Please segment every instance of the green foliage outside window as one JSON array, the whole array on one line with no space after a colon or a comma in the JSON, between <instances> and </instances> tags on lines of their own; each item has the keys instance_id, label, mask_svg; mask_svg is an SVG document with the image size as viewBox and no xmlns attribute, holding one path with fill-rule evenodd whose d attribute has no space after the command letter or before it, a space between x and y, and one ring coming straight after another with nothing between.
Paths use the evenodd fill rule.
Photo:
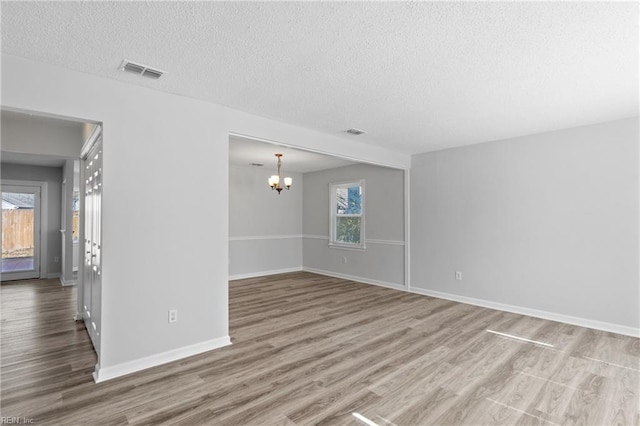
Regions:
<instances>
[{"instance_id":1,"label":"green foliage outside window","mask_svg":"<svg viewBox=\"0 0 640 426\"><path fill-rule=\"evenodd\" d=\"M361 226L361 217L336 217L336 241L341 243L356 244L360 244Z\"/></svg>"},{"instance_id":2,"label":"green foliage outside window","mask_svg":"<svg viewBox=\"0 0 640 426\"><path fill-rule=\"evenodd\" d=\"M362 187L359 185L350 185L346 186L339 186L335 188L334 196L335 198L335 234L334 238L336 243L360 245L362 243L361 239L362 213Z\"/></svg>"}]
</instances>

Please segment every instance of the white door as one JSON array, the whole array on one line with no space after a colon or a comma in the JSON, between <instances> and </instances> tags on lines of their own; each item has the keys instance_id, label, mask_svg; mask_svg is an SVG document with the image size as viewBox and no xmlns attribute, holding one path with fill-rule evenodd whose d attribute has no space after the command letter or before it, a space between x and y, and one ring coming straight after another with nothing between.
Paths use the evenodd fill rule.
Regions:
<instances>
[{"instance_id":1,"label":"white door","mask_svg":"<svg viewBox=\"0 0 640 426\"><path fill-rule=\"evenodd\" d=\"M40 274L40 218L41 190L40 186L16 185L2 185L2 281L39 278Z\"/></svg>"},{"instance_id":2,"label":"white door","mask_svg":"<svg viewBox=\"0 0 640 426\"><path fill-rule=\"evenodd\" d=\"M83 160L84 174L85 207L84 258L83 301L85 313L84 317L86 327L97 352L99 348L101 319L101 204L102 182L102 141L99 137Z\"/></svg>"}]
</instances>

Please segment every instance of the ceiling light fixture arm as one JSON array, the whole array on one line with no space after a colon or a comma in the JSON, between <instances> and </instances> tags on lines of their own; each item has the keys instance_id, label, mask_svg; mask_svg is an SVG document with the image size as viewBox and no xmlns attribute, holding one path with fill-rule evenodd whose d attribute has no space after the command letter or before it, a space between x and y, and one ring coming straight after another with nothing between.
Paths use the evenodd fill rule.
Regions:
<instances>
[{"instance_id":1,"label":"ceiling light fixture arm","mask_svg":"<svg viewBox=\"0 0 640 426\"><path fill-rule=\"evenodd\" d=\"M272 175L268 181L270 186L273 191L274 189L280 194L284 187L281 184L282 179L281 178L281 158L283 154L278 153L274 155L277 157L277 175ZM289 190L292 184L292 177L285 177L284 182L286 189Z\"/></svg>"}]
</instances>

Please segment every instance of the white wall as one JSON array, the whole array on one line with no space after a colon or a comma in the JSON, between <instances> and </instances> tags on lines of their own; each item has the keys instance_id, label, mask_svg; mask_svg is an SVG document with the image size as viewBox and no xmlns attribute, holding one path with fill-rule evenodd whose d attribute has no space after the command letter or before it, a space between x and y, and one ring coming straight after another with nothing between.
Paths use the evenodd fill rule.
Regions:
<instances>
[{"instance_id":1,"label":"white wall","mask_svg":"<svg viewBox=\"0 0 640 426\"><path fill-rule=\"evenodd\" d=\"M269 167L235 166L231 165L229 172L229 206L230 210L229 221L229 248L230 256L229 273L230 279L264 275L293 270L300 270L302 266L302 208L303 176L298 173L285 173L293 178L294 183L290 190L284 190L279 194L268 187L267 180L274 173L274 169Z\"/></svg>"},{"instance_id":2,"label":"white wall","mask_svg":"<svg viewBox=\"0 0 640 426\"><path fill-rule=\"evenodd\" d=\"M629 334L637 334L640 327L639 284L639 233L638 118L429 153L414 156L411 173L411 286L415 291L509 309L528 310L533 314ZM463 281L454 281L454 271L463 271Z\"/></svg>"},{"instance_id":3,"label":"white wall","mask_svg":"<svg viewBox=\"0 0 640 426\"><path fill-rule=\"evenodd\" d=\"M305 186L303 201L303 229L304 233L303 254L303 266L307 270L358 279L362 281L396 287L404 287L404 171L395 169L364 164L349 166L308 173L304 174ZM365 239L366 249L362 251L350 250L328 246L329 236L329 192L330 184L365 178ZM348 263L342 262L345 256Z\"/></svg>"},{"instance_id":4,"label":"white wall","mask_svg":"<svg viewBox=\"0 0 640 426\"><path fill-rule=\"evenodd\" d=\"M213 104L72 71L2 53L2 104L7 107L41 112L103 123L104 138L103 215L102 331L99 357L98 380L104 379L213 348L228 343L228 188L228 140L230 132L296 145L331 153L344 153L366 161L403 167L409 167L410 157L383 149L371 148L364 144L236 111ZM180 221L169 205L187 203L190 208L190 221ZM172 324L167 323L167 311L172 308L179 309L179 322Z\"/></svg>"},{"instance_id":5,"label":"white wall","mask_svg":"<svg viewBox=\"0 0 640 426\"><path fill-rule=\"evenodd\" d=\"M58 167L47 167L4 163L0 166L2 179L38 182L47 182L47 206L42 206L43 211L46 207L46 212L47 220L42 224L41 233L46 240L46 258L44 259L46 270L46 277L59 277L61 273L62 251L62 243L60 231L61 221L61 198L62 176L62 168Z\"/></svg>"},{"instance_id":6,"label":"white wall","mask_svg":"<svg viewBox=\"0 0 640 426\"><path fill-rule=\"evenodd\" d=\"M83 137L82 128L75 123L71 125L55 120L49 120L43 121L30 119L29 115L23 118L13 114L2 113L2 124L0 132L2 143L2 151L29 154L47 155L65 158L78 158L85 138Z\"/></svg>"}]
</instances>

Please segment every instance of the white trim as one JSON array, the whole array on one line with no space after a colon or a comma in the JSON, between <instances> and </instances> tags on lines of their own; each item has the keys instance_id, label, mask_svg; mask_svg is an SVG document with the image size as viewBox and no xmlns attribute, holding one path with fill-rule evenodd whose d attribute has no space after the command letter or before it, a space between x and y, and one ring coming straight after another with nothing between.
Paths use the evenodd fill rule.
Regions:
<instances>
[{"instance_id":1,"label":"white trim","mask_svg":"<svg viewBox=\"0 0 640 426\"><path fill-rule=\"evenodd\" d=\"M303 238L303 234L293 234L291 235L278 235L256 236L247 236L229 237L229 241L241 241L262 240L267 240L290 239L294 239Z\"/></svg>"},{"instance_id":2,"label":"white trim","mask_svg":"<svg viewBox=\"0 0 640 426\"><path fill-rule=\"evenodd\" d=\"M60 279L62 275L62 274L58 272L59 273L49 273L46 275L46 279Z\"/></svg>"},{"instance_id":3,"label":"white trim","mask_svg":"<svg viewBox=\"0 0 640 426\"><path fill-rule=\"evenodd\" d=\"M49 236L48 219L49 204L48 195L48 182L44 181L37 183L41 184L40 205L40 219L41 223L40 228L40 276L48 276L48 234Z\"/></svg>"},{"instance_id":4,"label":"white trim","mask_svg":"<svg viewBox=\"0 0 640 426\"><path fill-rule=\"evenodd\" d=\"M411 282L410 278L411 274L410 263L411 258L410 253L410 210L411 206L410 201L410 170L404 170L404 216L405 220L404 225L404 232L405 248L404 253L405 269L404 280L406 289L410 291L411 287Z\"/></svg>"},{"instance_id":5,"label":"white trim","mask_svg":"<svg viewBox=\"0 0 640 426\"><path fill-rule=\"evenodd\" d=\"M339 278L346 279L367 284L371 284L389 288L432 297L503 311L579 326L594 329L635 337L640 337L640 329L632 327L556 313L496 302L462 296L430 290L413 287L406 288L399 284L384 282L361 277L343 274L307 267L303 267L303 271Z\"/></svg>"},{"instance_id":6,"label":"white trim","mask_svg":"<svg viewBox=\"0 0 640 426\"><path fill-rule=\"evenodd\" d=\"M405 242L404 241L394 240L371 239L367 239L364 241L368 244L379 244L388 245L405 246Z\"/></svg>"},{"instance_id":7,"label":"white trim","mask_svg":"<svg viewBox=\"0 0 640 426\"><path fill-rule=\"evenodd\" d=\"M329 240L329 236L320 235L304 234L303 233L303 238L316 239L325 240Z\"/></svg>"},{"instance_id":8,"label":"white trim","mask_svg":"<svg viewBox=\"0 0 640 426\"><path fill-rule=\"evenodd\" d=\"M359 251L363 252L366 251L366 243L360 246L361 245L355 245L353 246L344 244L332 243L331 242L327 244L330 249L337 249L355 251Z\"/></svg>"},{"instance_id":9,"label":"white trim","mask_svg":"<svg viewBox=\"0 0 640 426\"><path fill-rule=\"evenodd\" d=\"M304 271L332 277L344 279L358 282L362 283L375 285L388 288L399 290L404 290L404 286L401 284L393 283L365 278L366 277L355 276L328 271L302 266Z\"/></svg>"},{"instance_id":10,"label":"white trim","mask_svg":"<svg viewBox=\"0 0 640 426\"><path fill-rule=\"evenodd\" d=\"M100 367L98 364L93 374L94 382L99 383L149 368L164 364L202 353L222 347L230 345L231 341L229 335L218 338L171 350L162 353L156 354L108 367Z\"/></svg>"},{"instance_id":11,"label":"white trim","mask_svg":"<svg viewBox=\"0 0 640 426\"><path fill-rule=\"evenodd\" d=\"M92 131L83 144L80 154L80 159L86 159L90 150L91 150L98 139L101 135L102 129L102 124L94 123L92 124L96 124Z\"/></svg>"},{"instance_id":12,"label":"white trim","mask_svg":"<svg viewBox=\"0 0 640 426\"><path fill-rule=\"evenodd\" d=\"M60 276L60 282L62 286L73 286L77 284L78 283L78 279L77 278L75 279L66 281L63 276Z\"/></svg>"},{"instance_id":13,"label":"white trim","mask_svg":"<svg viewBox=\"0 0 640 426\"><path fill-rule=\"evenodd\" d=\"M413 293L464 303L488 308L555 321L574 325L589 328L635 337L640 337L640 329L626 326L578 317L534 309L491 301L435 291L412 287L409 291Z\"/></svg>"},{"instance_id":14,"label":"white trim","mask_svg":"<svg viewBox=\"0 0 640 426\"><path fill-rule=\"evenodd\" d=\"M228 278L229 281L236 280L266 276L294 272L298 272L303 270L302 265L297 267L287 268L283 269L264 271L260 271L242 274L230 275Z\"/></svg>"},{"instance_id":15,"label":"white trim","mask_svg":"<svg viewBox=\"0 0 640 426\"><path fill-rule=\"evenodd\" d=\"M388 245L405 246L405 242L397 240L372 239L365 239L365 244L377 244ZM329 236L304 234L301 236L304 238L312 239L329 240ZM332 243L331 242L330 246L343 248L360 249L349 245L344 245Z\"/></svg>"}]
</instances>

